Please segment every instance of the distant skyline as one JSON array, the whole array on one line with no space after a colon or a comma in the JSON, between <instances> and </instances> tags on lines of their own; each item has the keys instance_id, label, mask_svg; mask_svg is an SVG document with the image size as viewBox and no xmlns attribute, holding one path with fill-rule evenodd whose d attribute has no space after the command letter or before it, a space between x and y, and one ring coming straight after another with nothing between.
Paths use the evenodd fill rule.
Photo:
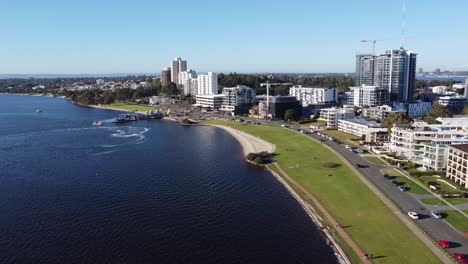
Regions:
<instances>
[{"instance_id":1,"label":"distant skyline","mask_svg":"<svg viewBox=\"0 0 468 264\"><path fill-rule=\"evenodd\" d=\"M468 71L466 17L462 11L468 9L468 1L460 0L445 2L431 0L383 1L362 0L352 1L341 0L321 1L290 0L224 1L207 0L201 1L154 1L104 0L98 1L17 0L13 1L0 1L0 37L0 74L73 74L158 73L176 57L181 57L188 61L188 67L201 72L284 72L308 73L354 72L356 53L370 53L373 46L369 43L361 43L362 39L383 39L376 44L377 53L400 48L402 25L402 7L404 1L406 7L405 48L418 53L417 67L429 71L436 69L455 71Z\"/></svg>"}]
</instances>

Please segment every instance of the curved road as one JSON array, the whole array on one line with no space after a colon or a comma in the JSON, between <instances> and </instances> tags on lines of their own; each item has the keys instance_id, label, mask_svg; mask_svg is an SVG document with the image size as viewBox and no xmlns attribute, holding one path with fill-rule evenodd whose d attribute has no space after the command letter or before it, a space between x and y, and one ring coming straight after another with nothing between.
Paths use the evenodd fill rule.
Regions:
<instances>
[{"instance_id":1,"label":"curved road","mask_svg":"<svg viewBox=\"0 0 468 264\"><path fill-rule=\"evenodd\" d=\"M447 240L455 244L455 247L449 249L450 252L454 252L468 254L468 239L463 236L460 232L456 230L443 219L437 219L432 216L430 210L407 192L402 192L388 180L383 177L383 173L379 170L388 166L382 166L371 163L359 155L346 149L344 146L330 140L322 142L327 145L339 153L353 165L358 164L366 165L368 167L358 169L362 174L376 186L402 210L406 215L406 212L411 211L417 212L420 216L420 220L415 220L416 224L435 240ZM308 135L318 140L322 140L323 138L314 133Z\"/></svg>"}]
</instances>

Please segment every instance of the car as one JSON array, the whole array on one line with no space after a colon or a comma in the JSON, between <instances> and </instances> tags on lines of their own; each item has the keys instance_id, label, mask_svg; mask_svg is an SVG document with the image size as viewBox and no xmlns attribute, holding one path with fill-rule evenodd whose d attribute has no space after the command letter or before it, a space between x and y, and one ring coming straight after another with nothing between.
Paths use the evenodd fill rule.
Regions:
<instances>
[{"instance_id":1,"label":"car","mask_svg":"<svg viewBox=\"0 0 468 264\"><path fill-rule=\"evenodd\" d=\"M347 149L348 149L352 148L348 145L343 146Z\"/></svg>"},{"instance_id":2,"label":"car","mask_svg":"<svg viewBox=\"0 0 468 264\"><path fill-rule=\"evenodd\" d=\"M415 212L409 211L411 212L407 212L408 216L414 220L415 220L419 219L419 215Z\"/></svg>"},{"instance_id":3,"label":"car","mask_svg":"<svg viewBox=\"0 0 468 264\"><path fill-rule=\"evenodd\" d=\"M355 149L355 152L360 154L364 153L364 151L360 149Z\"/></svg>"},{"instance_id":4,"label":"car","mask_svg":"<svg viewBox=\"0 0 468 264\"><path fill-rule=\"evenodd\" d=\"M383 177L386 179L390 179L390 176L387 174L383 174Z\"/></svg>"},{"instance_id":5,"label":"car","mask_svg":"<svg viewBox=\"0 0 468 264\"><path fill-rule=\"evenodd\" d=\"M398 186L398 181L394 180L392 180L391 183L396 186L397 184Z\"/></svg>"},{"instance_id":6,"label":"car","mask_svg":"<svg viewBox=\"0 0 468 264\"><path fill-rule=\"evenodd\" d=\"M431 214L437 219L442 219L442 215L438 212L436 211L432 211Z\"/></svg>"},{"instance_id":7,"label":"car","mask_svg":"<svg viewBox=\"0 0 468 264\"><path fill-rule=\"evenodd\" d=\"M368 166L362 164L356 163L356 167L359 168L367 168Z\"/></svg>"},{"instance_id":8,"label":"car","mask_svg":"<svg viewBox=\"0 0 468 264\"><path fill-rule=\"evenodd\" d=\"M450 242L446 240L439 240L437 241L439 245L443 248L448 249L446 248L450 248Z\"/></svg>"},{"instance_id":9,"label":"car","mask_svg":"<svg viewBox=\"0 0 468 264\"><path fill-rule=\"evenodd\" d=\"M398 188L401 192L405 192L406 191L406 187L402 186L398 186Z\"/></svg>"},{"instance_id":10,"label":"car","mask_svg":"<svg viewBox=\"0 0 468 264\"><path fill-rule=\"evenodd\" d=\"M452 253L452 256L460 263L467 263L468 261L468 259L466 255L461 253Z\"/></svg>"}]
</instances>

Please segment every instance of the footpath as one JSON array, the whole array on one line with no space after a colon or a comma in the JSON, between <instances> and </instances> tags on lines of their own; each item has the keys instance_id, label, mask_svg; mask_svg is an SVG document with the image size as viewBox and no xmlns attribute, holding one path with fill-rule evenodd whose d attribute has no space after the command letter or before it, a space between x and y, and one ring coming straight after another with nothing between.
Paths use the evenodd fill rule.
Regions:
<instances>
[{"instance_id":1,"label":"footpath","mask_svg":"<svg viewBox=\"0 0 468 264\"><path fill-rule=\"evenodd\" d=\"M286 179L302 192L310 199L312 200L316 208L318 208L320 211L335 228L338 233L341 237L353 250L361 259L363 263L372 263L365 257L365 253L359 247L344 230L344 229L340 227L338 223L331 215L322 205L316 197L309 192L301 185L296 181L289 176L276 162L275 166L285 179Z\"/></svg>"}]
</instances>

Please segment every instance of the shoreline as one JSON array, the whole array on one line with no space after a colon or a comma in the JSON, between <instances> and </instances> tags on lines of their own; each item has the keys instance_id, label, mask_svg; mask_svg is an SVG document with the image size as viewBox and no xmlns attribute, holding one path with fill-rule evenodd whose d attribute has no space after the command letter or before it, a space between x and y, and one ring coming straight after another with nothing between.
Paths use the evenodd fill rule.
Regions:
<instances>
[{"instance_id":1,"label":"shoreline","mask_svg":"<svg viewBox=\"0 0 468 264\"><path fill-rule=\"evenodd\" d=\"M273 153L276 149L275 145L261 139L252 135L246 133L229 127L218 125L209 125L220 128L232 135L241 145L245 157L250 153L256 153L260 152L265 151L269 153Z\"/></svg>"},{"instance_id":2,"label":"shoreline","mask_svg":"<svg viewBox=\"0 0 468 264\"><path fill-rule=\"evenodd\" d=\"M321 231L327 241L327 244L332 247L337 259L341 263L351 263L341 247L323 222L322 218L318 214L313 207L303 200L281 176L274 171L268 166L264 166L273 176L291 195L299 204L315 225L319 231ZM256 151L254 150L267 151L273 154L277 146L268 142L249 134L226 126L218 125L208 125L223 129L235 138L241 145L244 155Z\"/></svg>"}]
</instances>

